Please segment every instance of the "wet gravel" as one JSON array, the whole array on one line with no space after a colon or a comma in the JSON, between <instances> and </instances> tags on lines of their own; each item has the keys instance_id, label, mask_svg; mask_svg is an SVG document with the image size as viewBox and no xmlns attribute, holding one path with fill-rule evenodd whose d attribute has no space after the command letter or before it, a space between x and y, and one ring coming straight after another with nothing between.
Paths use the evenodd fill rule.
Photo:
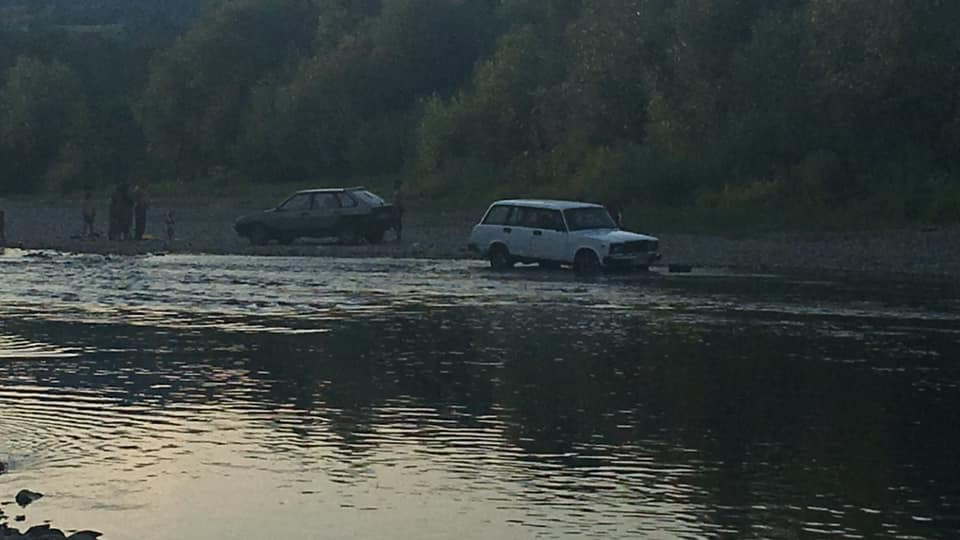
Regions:
<instances>
[{"instance_id":1,"label":"wet gravel","mask_svg":"<svg viewBox=\"0 0 960 540\"><path fill-rule=\"evenodd\" d=\"M80 238L82 225L79 202L57 205L4 201L0 207L6 212L6 245L34 249L52 249L64 251L127 254L166 252L354 257L432 258L443 259L471 257L465 248L466 238L480 213L407 211L402 241L389 232L381 244L341 245L334 240L300 240L289 246L276 245L254 246L233 231L232 225L236 217L259 209L222 206L157 204L149 209L146 233L149 239L141 241L110 241L105 238L105 210L98 216L95 228L103 235L95 239ZM922 228L881 231L806 234L792 233L766 234L743 238L643 231L660 237L663 265L676 264L729 268L746 271L816 272L943 278L960 277L960 225L932 230ZM174 212L174 238L168 241L164 221L169 210Z\"/></svg>"}]
</instances>

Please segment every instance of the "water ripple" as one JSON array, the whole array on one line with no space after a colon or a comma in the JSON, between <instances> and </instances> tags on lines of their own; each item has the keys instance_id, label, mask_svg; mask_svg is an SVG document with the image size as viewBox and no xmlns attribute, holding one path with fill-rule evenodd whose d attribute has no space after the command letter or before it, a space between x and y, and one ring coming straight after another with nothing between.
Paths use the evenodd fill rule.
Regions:
<instances>
[{"instance_id":1,"label":"water ripple","mask_svg":"<svg viewBox=\"0 0 960 540\"><path fill-rule=\"evenodd\" d=\"M320 526L334 537L627 538L951 537L960 507L953 427L960 409L956 301L891 296L889 290L852 290L845 284L723 275L688 278L664 276L612 277L582 282L564 273L492 273L470 262L398 261L184 256L115 258L50 254L35 258L15 254L0 261L6 279L0 300L0 457L11 466L0 486L37 485L117 538L160 538L131 524L176 536L223 537L223 531L204 528L239 523L247 533L268 537L308 537Z\"/></svg>"}]
</instances>

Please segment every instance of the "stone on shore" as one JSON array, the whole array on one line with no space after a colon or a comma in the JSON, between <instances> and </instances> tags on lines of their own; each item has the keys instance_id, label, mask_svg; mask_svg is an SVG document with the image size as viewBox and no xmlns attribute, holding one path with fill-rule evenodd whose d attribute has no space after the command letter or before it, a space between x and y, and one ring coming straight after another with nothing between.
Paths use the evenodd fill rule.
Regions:
<instances>
[{"instance_id":1,"label":"stone on shore","mask_svg":"<svg viewBox=\"0 0 960 540\"><path fill-rule=\"evenodd\" d=\"M25 507L30 504L43 497L42 493L32 491L30 490L24 489L17 493L15 499L16 503L22 507Z\"/></svg>"},{"instance_id":2,"label":"stone on shore","mask_svg":"<svg viewBox=\"0 0 960 540\"><path fill-rule=\"evenodd\" d=\"M95 540L103 534L96 531L85 530L83 531L79 531L67 537L67 540Z\"/></svg>"},{"instance_id":3,"label":"stone on shore","mask_svg":"<svg viewBox=\"0 0 960 540\"><path fill-rule=\"evenodd\" d=\"M52 528L47 524L32 526L23 536L28 539L33 540L65 540L66 538L65 534L59 529Z\"/></svg>"}]
</instances>

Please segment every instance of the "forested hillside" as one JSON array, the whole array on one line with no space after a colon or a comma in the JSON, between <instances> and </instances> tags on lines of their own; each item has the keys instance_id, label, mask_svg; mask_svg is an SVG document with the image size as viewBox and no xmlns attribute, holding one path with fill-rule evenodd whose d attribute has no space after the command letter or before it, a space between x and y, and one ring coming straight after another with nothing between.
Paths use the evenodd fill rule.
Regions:
<instances>
[{"instance_id":1,"label":"forested hillside","mask_svg":"<svg viewBox=\"0 0 960 540\"><path fill-rule=\"evenodd\" d=\"M268 0L41 2L0 1L0 192L54 192L130 178L197 185L303 181L349 184L373 176L400 176L426 198L518 195L611 198L642 206L804 213L811 209L866 212L884 218L931 221L960 221L960 2L941 0L507 0Z\"/></svg>"}]
</instances>

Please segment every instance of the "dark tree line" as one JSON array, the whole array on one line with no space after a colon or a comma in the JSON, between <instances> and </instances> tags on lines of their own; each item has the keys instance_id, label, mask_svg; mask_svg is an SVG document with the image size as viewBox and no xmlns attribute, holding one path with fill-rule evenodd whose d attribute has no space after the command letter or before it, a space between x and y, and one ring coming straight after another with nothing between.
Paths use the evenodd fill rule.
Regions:
<instances>
[{"instance_id":1,"label":"dark tree line","mask_svg":"<svg viewBox=\"0 0 960 540\"><path fill-rule=\"evenodd\" d=\"M68 189L132 176L187 183L321 181L348 183L359 177L400 175L427 196L532 195L615 197L640 205L774 210L807 207L851 208L869 203L876 211L912 219L960 220L960 32L960 3L943 0L615 0L599 3L580 0L182 0L165 11L161 2L93 2L100 12L76 12L80 3L47 1L44 20L16 1L4 0L0 5L7 22L0 33L0 191L15 192Z\"/></svg>"}]
</instances>

